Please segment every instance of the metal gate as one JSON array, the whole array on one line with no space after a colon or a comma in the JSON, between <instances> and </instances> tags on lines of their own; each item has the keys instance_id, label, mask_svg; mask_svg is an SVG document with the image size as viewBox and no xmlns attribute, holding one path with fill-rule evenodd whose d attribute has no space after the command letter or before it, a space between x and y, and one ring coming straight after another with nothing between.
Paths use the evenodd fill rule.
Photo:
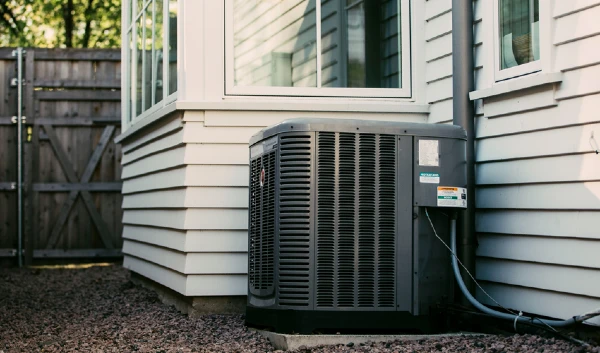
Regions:
<instances>
[{"instance_id":1,"label":"metal gate","mask_svg":"<svg viewBox=\"0 0 600 353\"><path fill-rule=\"evenodd\" d=\"M120 50L40 49L17 49L1 48L0 53L0 159L0 257L17 257L19 264L30 264L37 258L103 258L120 256L122 223L120 147L112 141L120 132Z\"/></svg>"}]
</instances>

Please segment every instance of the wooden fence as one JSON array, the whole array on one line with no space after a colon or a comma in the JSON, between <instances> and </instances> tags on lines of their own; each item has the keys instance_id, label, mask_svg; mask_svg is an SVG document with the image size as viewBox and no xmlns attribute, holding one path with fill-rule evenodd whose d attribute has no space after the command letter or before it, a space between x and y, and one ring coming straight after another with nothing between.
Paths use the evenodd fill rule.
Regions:
<instances>
[{"instance_id":1,"label":"wooden fence","mask_svg":"<svg viewBox=\"0 0 600 353\"><path fill-rule=\"evenodd\" d=\"M122 224L120 166L121 150L112 140L120 133L121 112L120 103L121 72L120 67L120 50L66 50L26 48L23 63L23 114L26 118L24 127L23 190L23 253L26 265L39 258L102 258L120 256ZM17 111L17 61L11 48L0 48L0 55L0 181L0 256L8 257L15 256L18 242L16 181L17 177L17 128L13 117Z\"/></svg>"}]
</instances>

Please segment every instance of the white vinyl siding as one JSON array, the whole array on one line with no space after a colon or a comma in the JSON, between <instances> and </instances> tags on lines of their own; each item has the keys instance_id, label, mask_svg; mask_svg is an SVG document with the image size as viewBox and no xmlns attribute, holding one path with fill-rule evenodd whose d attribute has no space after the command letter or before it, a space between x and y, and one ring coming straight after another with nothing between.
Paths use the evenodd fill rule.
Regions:
<instances>
[{"instance_id":1,"label":"white vinyl siding","mask_svg":"<svg viewBox=\"0 0 600 353\"><path fill-rule=\"evenodd\" d=\"M600 60L594 46L600 34L598 21L593 21L600 9L600 0L561 1L552 0L553 15L540 19L550 21L553 65L548 71L560 73L561 80L484 98L479 106L475 124L477 141L476 162L477 203L476 227L479 242L477 266L477 276L487 291L506 307L552 317L565 318L597 308L600 304L600 262L597 255L600 250L600 232L598 227L600 216L600 165L591 145L594 136L600 136L600 79ZM494 86L493 73L487 65L494 58L482 50L484 80L476 85L479 90ZM493 305L480 291L477 296L483 302ZM514 80L536 80L533 75ZM489 35L485 35L482 46L487 46ZM590 321L600 325L600 320L596 318Z\"/></svg>"},{"instance_id":2,"label":"white vinyl siding","mask_svg":"<svg viewBox=\"0 0 600 353\"><path fill-rule=\"evenodd\" d=\"M426 66L425 71L426 93L426 100L430 105L430 112L428 123L438 123L451 124L453 120L453 84L452 33L452 0L426 0L425 7L425 30L426 34L425 55ZM483 33L484 29L482 16L483 8L487 3L483 0L473 0L474 68L475 87L480 87L486 80L486 74L483 69L485 60L484 46L491 46L483 43ZM489 63L487 66L492 67Z\"/></svg>"},{"instance_id":3,"label":"white vinyl siding","mask_svg":"<svg viewBox=\"0 0 600 353\"><path fill-rule=\"evenodd\" d=\"M452 0L427 0L425 4L425 62L426 102L431 105L428 123L451 123L453 118L452 109Z\"/></svg>"}]
</instances>

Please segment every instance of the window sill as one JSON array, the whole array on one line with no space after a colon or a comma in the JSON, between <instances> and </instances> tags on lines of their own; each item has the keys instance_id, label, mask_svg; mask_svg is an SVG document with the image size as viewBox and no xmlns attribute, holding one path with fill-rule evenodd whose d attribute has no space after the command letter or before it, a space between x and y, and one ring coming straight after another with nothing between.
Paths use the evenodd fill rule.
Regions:
<instances>
[{"instance_id":1,"label":"window sill","mask_svg":"<svg viewBox=\"0 0 600 353\"><path fill-rule=\"evenodd\" d=\"M417 104L408 100L372 99L358 99L354 98L337 101L327 98L320 99L290 98L266 98L262 97L257 99L237 98L226 98L220 101L179 101L171 102L145 116L138 118L131 123L123 133L115 138L115 143L122 143L148 126L158 121L176 111L192 110L207 111L295 111L318 112L353 112L380 113L429 114L429 104Z\"/></svg>"},{"instance_id":2,"label":"window sill","mask_svg":"<svg viewBox=\"0 0 600 353\"><path fill-rule=\"evenodd\" d=\"M244 98L225 98L221 101L177 101L176 106L177 110L220 110L273 111L299 111L322 112L354 112L377 113L414 113L429 114L429 105L425 104L417 104L413 102L405 100L375 99L364 99L350 98L341 100L328 98L321 99L307 98L283 98L261 97L252 99Z\"/></svg>"},{"instance_id":3,"label":"window sill","mask_svg":"<svg viewBox=\"0 0 600 353\"><path fill-rule=\"evenodd\" d=\"M544 85L562 82L563 78L562 72L555 72L553 73L541 73L524 76L496 83L491 87L471 92L470 92L469 96L471 100L476 100L505 94L513 92L527 89Z\"/></svg>"},{"instance_id":4,"label":"window sill","mask_svg":"<svg viewBox=\"0 0 600 353\"><path fill-rule=\"evenodd\" d=\"M176 110L176 104L172 102L154 111L150 114L144 117L137 119L131 123L123 133L118 136L114 139L115 143L121 143L141 130L173 112Z\"/></svg>"}]
</instances>

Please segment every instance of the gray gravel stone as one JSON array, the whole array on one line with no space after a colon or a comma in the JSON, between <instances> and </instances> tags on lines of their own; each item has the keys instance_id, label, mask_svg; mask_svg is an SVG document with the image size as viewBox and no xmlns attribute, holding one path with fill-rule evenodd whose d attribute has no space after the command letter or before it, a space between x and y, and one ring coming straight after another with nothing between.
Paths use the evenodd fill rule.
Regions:
<instances>
[{"instance_id":1,"label":"gray gravel stone","mask_svg":"<svg viewBox=\"0 0 600 353\"><path fill-rule=\"evenodd\" d=\"M117 266L82 269L0 269L0 353L25 352L154 352L176 353L193 352L271 352L275 350L267 340L258 333L245 328L242 315L209 315L196 318L191 318L162 303L155 293L132 284L129 279L129 272ZM532 352L600 352L598 347L581 348L567 342L528 335L492 336L477 337L450 337L430 340L374 343L364 345L328 346L299 350L295 352L379 352L383 353L394 352Z\"/></svg>"}]
</instances>

